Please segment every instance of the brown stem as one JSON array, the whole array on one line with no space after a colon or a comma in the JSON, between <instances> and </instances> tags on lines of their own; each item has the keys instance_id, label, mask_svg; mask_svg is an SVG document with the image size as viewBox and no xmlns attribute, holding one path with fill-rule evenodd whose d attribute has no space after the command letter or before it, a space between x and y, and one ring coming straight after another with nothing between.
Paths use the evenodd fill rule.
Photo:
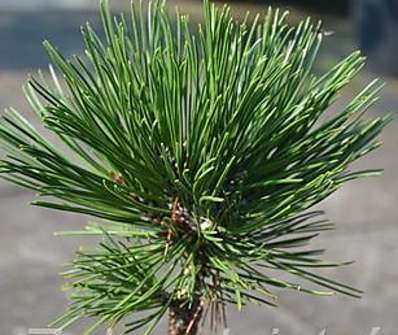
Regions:
<instances>
[{"instance_id":1,"label":"brown stem","mask_svg":"<svg viewBox=\"0 0 398 335\"><path fill-rule=\"evenodd\" d=\"M169 312L169 326L168 335L197 335L198 333L200 320L201 320L203 312L203 308L200 299L197 299L190 307L188 302L178 301L174 302L170 307Z\"/></svg>"}]
</instances>

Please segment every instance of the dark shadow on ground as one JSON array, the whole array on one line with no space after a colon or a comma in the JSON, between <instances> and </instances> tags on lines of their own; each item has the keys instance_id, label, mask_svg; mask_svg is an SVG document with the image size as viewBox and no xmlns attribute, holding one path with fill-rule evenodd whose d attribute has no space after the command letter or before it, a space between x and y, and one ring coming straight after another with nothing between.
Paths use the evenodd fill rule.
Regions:
<instances>
[{"instance_id":1,"label":"dark shadow on ground","mask_svg":"<svg viewBox=\"0 0 398 335\"><path fill-rule=\"evenodd\" d=\"M0 71L9 70L29 70L47 67L49 60L43 47L40 46L43 40L48 39L61 49L63 54L69 56L69 55L82 52L82 43L80 43L80 34L79 27L89 21L95 27L99 27L99 19L97 13L85 12L87 13L67 12L47 12L43 13L0 13Z\"/></svg>"},{"instance_id":2,"label":"dark shadow on ground","mask_svg":"<svg viewBox=\"0 0 398 335\"><path fill-rule=\"evenodd\" d=\"M245 3L251 3L277 6L284 5L292 5L296 7L301 7L307 9L311 11L316 11L320 13L331 15L338 15L347 16L350 12L351 7L352 5L350 0L336 0L332 1L312 0L255 0L246 0ZM233 3L242 3L242 0L220 0L220 2Z\"/></svg>"}]
</instances>

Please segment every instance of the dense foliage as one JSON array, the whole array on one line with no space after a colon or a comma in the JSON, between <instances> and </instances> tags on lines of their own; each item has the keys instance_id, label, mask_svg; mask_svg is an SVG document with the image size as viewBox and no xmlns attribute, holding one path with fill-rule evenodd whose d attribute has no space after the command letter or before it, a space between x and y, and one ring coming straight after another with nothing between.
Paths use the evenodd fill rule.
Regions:
<instances>
[{"instance_id":1,"label":"dense foliage","mask_svg":"<svg viewBox=\"0 0 398 335\"><path fill-rule=\"evenodd\" d=\"M80 250L65 275L69 280L72 302L67 312L56 324L65 327L79 319L94 316L98 320L89 331L102 324L111 326L128 316L126 328L128 332L147 325L148 334L170 307L209 309L214 319L222 319L225 304L232 303L240 307L249 302L274 305L276 297L271 288L283 288L321 295L337 292L358 297L361 291L313 272L314 268L341 265L325 263L318 258L322 251L302 248L320 232L333 227L318 211L307 211L348 181L363 176L377 174L377 170L354 172L347 170L351 163L379 146L377 138L387 120L383 118L363 119L363 112L376 101L380 86L377 82L371 83L338 113L328 118L322 116L341 91L362 68L365 59L356 51L322 76L315 75L312 69L322 39L321 26L308 20L292 28L286 22L286 13L269 11L264 18L235 22L228 7L219 8L204 2L204 24L194 28L185 15L170 17L163 2L151 2L148 8L132 5L131 16L112 17L105 0L101 10L105 36L99 35L87 24L82 30L87 55L66 59L47 41L45 46L56 69L50 68L50 77L44 75L30 79L25 89L30 104L46 128L58 137L69 149L53 144L39 133L22 115L10 108L2 117L0 128L1 147L8 151L0 166L3 178L36 191L43 199L35 201L35 205L90 215L102 220L82 231L68 233L101 236L102 240L97 247ZM291 274L291 281L278 279L276 270ZM304 278L310 287L302 285Z\"/></svg>"}]
</instances>

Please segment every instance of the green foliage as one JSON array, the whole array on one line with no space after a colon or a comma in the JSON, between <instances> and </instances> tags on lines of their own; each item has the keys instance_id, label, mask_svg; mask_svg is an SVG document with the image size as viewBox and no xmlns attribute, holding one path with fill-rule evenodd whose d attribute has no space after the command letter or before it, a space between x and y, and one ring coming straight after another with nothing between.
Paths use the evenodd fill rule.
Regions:
<instances>
[{"instance_id":1,"label":"green foliage","mask_svg":"<svg viewBox=\"0 0 398 335\"><path fill-rule=\"evenodd\" d=\"M386 118L362 119L363 112L376 101L380 85L376 82L370 84L337 114L328 118L322 116L337 97L339 92L362 68L365 59L356 51L321 77L311 71L322 39L321 27L308 20L293 28L286 23L286 13L268 11L266 18L239 23L232 18L228 7L220 8L204 3L204 25L193 29L186 16L169 17L163 2L150 3L148 10L133 5L130 17L112 18L105 0L101 11L105 35L103 39L87 24L82 30L86 51L85 57L64 58L48 41L45 46L56 70L51 69L51 83L45 76L30 79L25 90L30 104L47 129L58 136L70 150L51 144L12 108L3 115L0 126L0 140L7 153L0 166L3 178L37 191L45 200L34 201L35 205L86 214L102 219L102 223L89 225L85 231L68 233L101 236L103 240L97 247L79 252L65 275L70 281L72 302L66 314L55 323L64 327L83 317L96 317L97 321L89 331L102 324L112 326L125 317L133 315L126 328L129 332L147 325L148 334L174 302L183 302L188 307L200 300L213 311L222 311L224 304L231 303L240 307L249 302L274 305L275 296L271 288L282 288L322 295L338 292L359 297L360 291L312 272L313 268L343 265L325 263L318 258L322 251L302 248L322 231L333 228L320 212L307 210L327 197L348 180L377 173L373 171L349 172L349 164L379 146L377 137L386 123ZM278 279L276 270L291 274L292 281ZM328 291L317 291L312 286L321 286ZM304 278L311 287L302 286Z\"/></svg>"}]
</instances>

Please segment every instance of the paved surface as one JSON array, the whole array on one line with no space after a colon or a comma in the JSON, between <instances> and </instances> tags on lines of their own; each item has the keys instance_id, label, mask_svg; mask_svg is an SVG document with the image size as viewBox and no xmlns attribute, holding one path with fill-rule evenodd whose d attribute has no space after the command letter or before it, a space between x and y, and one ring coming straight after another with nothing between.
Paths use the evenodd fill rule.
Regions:
<instances>
[{"instance_id":1,"label":"paved surface","mask_svg":"<svg viewBox=\"0 0 398 335\"><path fill-rule=\"evenodd\" d=\"M45 9L45 10L52 9L80 9L91 8L97 5L97 0L26 0L22 1L8 0L0 0L0 9L12 10L25 11L35 11Z\"/></svg>"},{"instance_id":2,"label":"paved surface","mask_svg":"<svg viewBox=\"0 0 398 335\"><path fill-rule=\"evenodd\" d=\"M360 162L358 167L385 167L384 177L353 182L321 205L327 212L329 218L338 223L336 232L328 233L315 243L328 249L327 257L331 260L357 260L353 266L338 270L330 270L329 273L364 290L366 295L360 301L339 296L328 298L318 298L282 291L279 309L250 307L239 313L231 308L230 321L231 334L266 335L274 327L280 328L283 335L318 334L321 329L328 327L327 334L340 335L369 334L372 327L381 326L383 335L398 335L398 243L397 205L398 195L398 123L393 122L383 135L385 143L383 148ZM0 335L25 335L29 327L42 327L62 312L66 302L64 294L59 290L63 280L56 274L63 270L62 265L71 258L76 247L87 241L53 237L53 232L82 226L88 218L26 206L35 195L0 181ZM79 52L80 48L77 31L77 25L95 17L89 12L75 12L68 14L51 13L31 14L0 14L0 105L0 109L12 105L30 115L21 94L20 88L28 71L37 67L43 67L47 62L38 43L43 37L51 37L66 53ZM383 114L386 110L391 111L398 107L397 85L391 79L382 103L370 113ZM75 328L69 335L81 334L79 328ZM327 64L330 57L321 61ZM341 45L332 50L340 50Z\"/></svg>"}]
</instances>

